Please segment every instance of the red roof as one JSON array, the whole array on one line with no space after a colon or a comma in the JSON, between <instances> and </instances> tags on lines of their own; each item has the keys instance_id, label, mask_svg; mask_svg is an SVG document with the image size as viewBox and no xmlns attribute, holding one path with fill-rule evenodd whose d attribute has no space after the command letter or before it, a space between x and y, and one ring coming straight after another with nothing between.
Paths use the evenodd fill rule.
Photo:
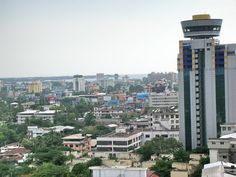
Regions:
<instances>
[{"instance_id":1,"label":"red roof","mask_svg":"<svg viewBox=\"0 0 236 177\"><path fill-rule=\"evenodd\" d=\"M154 171L149 171L148 169L146 177L158 177L155 173L154 175Z\"/></svg>"}]
</instances>

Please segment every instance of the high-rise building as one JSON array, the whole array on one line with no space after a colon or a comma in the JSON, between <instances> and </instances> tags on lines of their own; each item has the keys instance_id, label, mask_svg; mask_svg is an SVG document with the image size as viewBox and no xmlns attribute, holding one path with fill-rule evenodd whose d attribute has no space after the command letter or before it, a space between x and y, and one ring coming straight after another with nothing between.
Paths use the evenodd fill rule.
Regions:
<instances>
[{"instance_id":1,"label":"high-rise building","mask_svg":"<svg viewBox=\"0 0 236 177\"><path fill-rule=\"evenodd\" d=\"M4 81L0 80L0 92L3 86L3 82Z\"/></svg>"},{"instance_id":2,"label":"high-rise building","mask_svg":"<svg viewBox=\"0 0 236 177\"><path fill-rule=\"evenodd\" d=\"M96 75L96 79L99 86L102 86L104 82L104 73L97 73Z\"/></svg>"},{"instance_id":3,"label":"high-rise building","mask_svg":"<svg viewBox=\"0 0 236 177\"><path fill-rule=\"evenodd\" d=\"M236 44L220 44L218 40L214 38L219 36L222 20L220 19L211 19L209 15L204 14L202 15L194 15L192 20L183 21L181 22L184 35L185 38L191 38L188 40L179 41L178 69L179 93L180 134L180 139L187 150L188 149L196 149L194 148L205 146L209 138L217 138L220 134L220 124L227 123L236 123L236 91Z\"/></svg>"},{"instance_id":4,"label":"high-rise building","mask_svg":"<svg viewBox=\"0 0 236 177\"><path fill-rule=\"evenodd\" d=\"M41 93L42 91L42 82L40 81L35 81L31 83L28 85L28 93Z\"/></svg>"},{"instance_id":5,"label":"high-rise building","mask_svg":"<svg viewBox=\"0 0 236 177\"><path fill-rule=\"evenodd\" d=\"M84 93L85 89L85 80L83 76L81 75L74 75L73 78L73 89L75 92L79 92L83 91Z\"/></svg>"}]
</instances>

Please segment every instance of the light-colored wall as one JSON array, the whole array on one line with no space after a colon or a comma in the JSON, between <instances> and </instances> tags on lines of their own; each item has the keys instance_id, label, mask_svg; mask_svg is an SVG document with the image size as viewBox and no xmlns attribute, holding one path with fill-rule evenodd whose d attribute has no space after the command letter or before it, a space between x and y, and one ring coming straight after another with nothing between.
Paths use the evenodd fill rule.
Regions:
<instances>
[{"instance_id":1,"label":"light-colored wall","mask_svg":"<svg viewBox=\"0 0 236 177\"><path fill-rule=\"evenodd\" d=\"M93 173L93 177L118 177L118 176L122 177L126 176L133 177L146 177L146 170L134 170L118 169L120 168L114 169L114 168L112 169L104 169L98 170L100 169L93 170L92 175Z\"/></svg>"}]
</instances>

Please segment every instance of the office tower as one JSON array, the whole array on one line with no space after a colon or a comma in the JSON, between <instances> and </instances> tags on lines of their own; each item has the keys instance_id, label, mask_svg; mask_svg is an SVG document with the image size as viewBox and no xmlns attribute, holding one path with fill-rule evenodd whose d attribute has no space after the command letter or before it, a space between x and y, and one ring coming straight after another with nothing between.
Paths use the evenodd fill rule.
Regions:
<instances>
[{"instance_id":1,"label":"office tower","mask_svg":"<svg viewBox=\"0 0 236 177\"><path fill-rule=\"evenodd\" d=\"M81 75L74 75L73 78L73 89L75 92L79 92L83 91L84 93L85 89L85 80L83 76Z\"/></svg>"},{"instance_id":2,"label":"office tower","mask_svg":"<svg viewBox=\"0 0 236 177\"><path fill-rule=\"evenodd\" d=\"M28 85L28 93L41 93L42 91L42 82L40 81L35 81L31 83Z\"/></svg>"},{"instance_id":3,"label":"office tower","mask_svg":"<svg viewBox=\"0 0 236 177\"><path fill-rule=\"evenodd\" d=\"M220 44L218 40L214 38L219 36L222 20L220 19L211 19L209 15L204 14L193 16L192 20L183 21L181 22L184 35L185 38L190 38L189 40L179 41L179 48L178 62L179 98L180 130L180 139L186 149L196 149L194 148L205 146L209 138L217 138L220 134L220 124L229 123L236 123L236 116L236 57L235 53L236 49L236 44Z\"/></svg>"},{"instance_id":4,"label":"office tower","mask_svg":"<svg viewBox=\"0 0 236 177\"><path fill-rule=\"evenodd\" d=\"M97 73L96 76L96 78L98 85L102 87L104 84L104 73Z\"/></svg>"},{"instance_id":5,"label":"office tower","mask_svg":"<svg viewBox=\"0 0 236 177\"><path fill-rule=\"evenodd\" d=\"M3 82L4 81L0 80L0 92L3 86Z\"/></svg>"}]
</instances>

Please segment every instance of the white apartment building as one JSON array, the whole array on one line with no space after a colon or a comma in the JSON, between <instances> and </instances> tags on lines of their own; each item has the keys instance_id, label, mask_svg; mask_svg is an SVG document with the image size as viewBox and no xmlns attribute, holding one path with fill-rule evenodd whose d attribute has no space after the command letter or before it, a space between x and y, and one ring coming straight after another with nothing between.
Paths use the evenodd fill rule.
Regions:
<instances>
[{"instance_id":1,"label":"white apartment building","mask_svg":"<svg viewBox=\"0 0 236 177\"><path fill-rule=\"evenodd\" d=\"M210 139L208 140L208 144L210 160L211 163L219 161L229 162L234 163L236 163L236 133L234 133L232 134L224 135L217 139Z\"/></svg>"},{"instance_id":2,"label":"white apartment building","mask_svg":"<svg viewBox=\"0 0 236 177\"><path fill-rule=\"evenodd\" d=\"M115 109L101 108L95 107L94 110L94 114L96 117L97 118L104 118L109 115L113 117L111 118L120 118L120 115L124 114L124 111L121 109L117 109L113 108Z\"/></svg>"},{"instance_id":3,"label":"white apartment building","mask_svg":"<svg viewBox=\"0 0 236 177\"><path fill-rule=\"evenodd\" d=\"M177 93L173 92L167 93L159 93L151 92L149 96L149 107L155 107L159 108L164 107L169 107L174 105L178 105L178 97Z\"/></svg>"},{"instance_id":4,"label":"white apartment building","mask_svg":"<svg viewBox=\"0 0 236 177\"><path fill-rule=\"evenodd\" d=\"M217 162L204 165L204 169L202 171L202 177L235 177L236 175L236 164L223 162L221 161L219 161Z\"/></svg>"},{"instance_id":5,"label":"white apartment building","mask_svg":"<svg viewBox=\"0 0 236 177\"><path fill-rule=\"evenodd\" d=\"M234 133L236 132L236 124L222 124L224 125L220 125L221 129L221 136Z\"/></svg>"},{"instance_id":6,"label":"white apartment building","mask_svg":"<svg viewBox=\"0 0 236 177\"><path fill-rule=\"evenodd\" d=\"M92 176L95 177L128 177L150 177L147 174L147 168L138 168L124 167L120 166L116 167L110 167L112 168L101 166L95 166L93 167L89 167L90 170L92 170Z\"/></svg>"},{"instance_id":7,"label":"white apartment building","mask_svg":"<svg viewBox=\"0 0 236 177\"><path fill-rule=\"evenodd\" d=\"M60 133L66 130L72 130L75 128L71 126L57 126L42 128L37 127L39 126L28 126L27 129L27 134L29 138L35 138L51 132L55 132Z\"/></svg>"},{"instance_id":8,"label":"white apartment building","mask_svg":"<svg viewBox=\"0 0 236 177\"><path fill-rule=\"evenodd\" d=\"M145 143L147 141L153 140L152 139L157 137L172 138L176 139L178 142L179 138L179 131L177 130L164 130L166 129L158 130L149 129L145 129L142 131L143 135L143 143Z\"/></svg>"},{"instance_id":9,"label":"white apartment building","mask_svg":"<svg viewBox=\"0 0 236 177\"><path fill-rule=\"evenodd\" d=\"M17 123L19 124L21 124L26 123L24 122L28 119L34 118L33 117L37 119L41 119L45 121L47 120L51 122L53 122L54 117L55 113L55 110L40 111L38 110L28 110L21 112L17 113L16 118L17 116Z\"/></svg>"},{"instance_id":10,"label":"white apartment building","mask_svg":"<svg viewBox=\"0 0 236 177\"><path fill-rule=\"evenodd\" d=\"M112 157L123 158L128 159L132 151L139 148L142 144L143 135L141 131L139 130L130 131L126 131L126 128L118 128L117 127L116 132L112 133L99 137L97 137L97 150L95 153L95 157L107 157L105 158Z\"/></svg>"},{"instance_id":11,"label":"white apartment building","mask_svg":"<svg viewBox=\"0 0 236 177\"><path fill-rule=\"evenodd\" d=\"M153 130L157 130L161 127L160 126L164 127L168 130L179 130L179 114L177 106L173 106L164 108L159 108L152 110L152 111L149 116L149 122L150 128L155 129Z\"/></svg>"}]
</instances>

